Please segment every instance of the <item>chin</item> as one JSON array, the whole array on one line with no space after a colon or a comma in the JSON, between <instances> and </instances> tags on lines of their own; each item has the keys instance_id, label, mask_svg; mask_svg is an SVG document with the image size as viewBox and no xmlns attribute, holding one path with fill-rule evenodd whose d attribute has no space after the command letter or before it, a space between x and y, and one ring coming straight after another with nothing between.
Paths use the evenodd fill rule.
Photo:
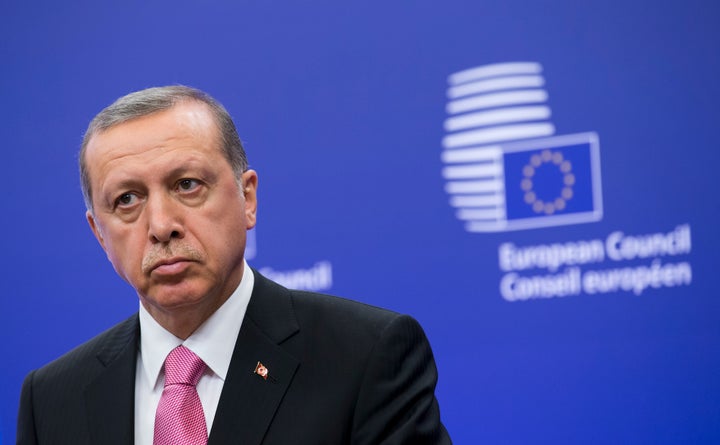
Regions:
<instances>
[{"instance_id":1,"label":"chin","mask_svg":"<svg viewBox=\"0 0 720 445\"><path fill-rule=\"evenodd\" d=\"M151 290L143 299L151 305L167 310L180 309L178 308L189 307L203 303L208 292L183 286L182 287L174 286L169 289L165 285L163 289Z\"/></svg>"}]
</instances>

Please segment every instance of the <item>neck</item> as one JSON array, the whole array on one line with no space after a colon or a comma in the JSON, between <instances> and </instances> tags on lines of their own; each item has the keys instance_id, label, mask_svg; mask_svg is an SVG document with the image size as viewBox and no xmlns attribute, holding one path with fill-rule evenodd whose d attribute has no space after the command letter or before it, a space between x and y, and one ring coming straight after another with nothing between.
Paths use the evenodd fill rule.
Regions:
<instances>
[{"instance_id":1,"label":"neck","mask_svg":"<svg viewBox=\"0 0 720 445\"><path fill-rule=\"evenodd\" d=\"M203 324L218 309L227 301L231 294L229 294L223 298L216 300L213 305L194 306L196 305L172 308L161 308L153 305L142 299L141 303L147 311L158 324L178 338L185 340Z\"/></svg>"}]
</instances>

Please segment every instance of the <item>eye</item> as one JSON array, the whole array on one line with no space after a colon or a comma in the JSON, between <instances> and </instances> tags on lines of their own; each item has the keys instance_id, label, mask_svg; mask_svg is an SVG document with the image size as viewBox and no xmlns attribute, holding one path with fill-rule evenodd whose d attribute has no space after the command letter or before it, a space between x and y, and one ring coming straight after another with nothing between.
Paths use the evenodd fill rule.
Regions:
<instances>
[{"instance_id":1,"label":"eye","mask_svg":"<svg viewBox=\"0 0 720 445\"><path fill-rule=\"evenodd\" d=\"M123 193L116 199L115 203L116 207L128 207L133 205L137 200L137 196L133 193Z\"/></svg>"},{"instance_id":2,"label":"eye","mask_svg":"<svg viewBox=\"0 0 720 445\"><path fill-rule=\"evenodd\" d=\"M192 191L197 188L200 184L198 180L185 178L186 179L181 179L177 184L177 189L180 191L186 191L184 192Z\"/></svg>"}]
</instances>

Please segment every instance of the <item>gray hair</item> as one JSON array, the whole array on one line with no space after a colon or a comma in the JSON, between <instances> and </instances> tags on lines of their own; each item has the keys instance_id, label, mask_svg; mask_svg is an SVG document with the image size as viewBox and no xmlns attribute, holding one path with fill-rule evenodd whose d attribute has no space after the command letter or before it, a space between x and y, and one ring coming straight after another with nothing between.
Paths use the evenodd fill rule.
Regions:
<instances>
[{"instance_id":1,"label":"gray hair","mask_svg":"<svg viewBox=\"0 0 720 445\"><path fill-rule=\"evenodd\" d=\"M176 86L154 87L131 93L118 99L95 116L89 125L83 138L79 155L79 166L82 191L86 207L89 211L93 211L92 194L88 167L85 161L85 153L89 142L92 137L113 127L131 120L170 109L176 104L186 101L197 101L207 105L213 116L219 131L223 153L231 166L238 181L248 168L248 162L245 152L233 121L226 109L217 101L205 92L186 86L178 85Z\"/></svg>"}]
</instances>

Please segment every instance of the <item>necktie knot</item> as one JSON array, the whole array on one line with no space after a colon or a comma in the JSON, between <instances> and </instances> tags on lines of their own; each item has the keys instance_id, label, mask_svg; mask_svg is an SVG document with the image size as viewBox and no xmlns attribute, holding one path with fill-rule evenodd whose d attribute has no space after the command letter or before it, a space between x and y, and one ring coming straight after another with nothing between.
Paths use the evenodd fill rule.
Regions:
<instances>
[{"instance_id":1,"label":"necktie knot","mask_svg":"<svg viewBox=\"0 0 720 445\"><path fill-rule=\"evenodd\" d=\"M171 351L165 361L165 386L177 384L181 384L195 386L205 370L207 366L196 354L184 346L180 345Z\"/></svg>"}]
</instances>

